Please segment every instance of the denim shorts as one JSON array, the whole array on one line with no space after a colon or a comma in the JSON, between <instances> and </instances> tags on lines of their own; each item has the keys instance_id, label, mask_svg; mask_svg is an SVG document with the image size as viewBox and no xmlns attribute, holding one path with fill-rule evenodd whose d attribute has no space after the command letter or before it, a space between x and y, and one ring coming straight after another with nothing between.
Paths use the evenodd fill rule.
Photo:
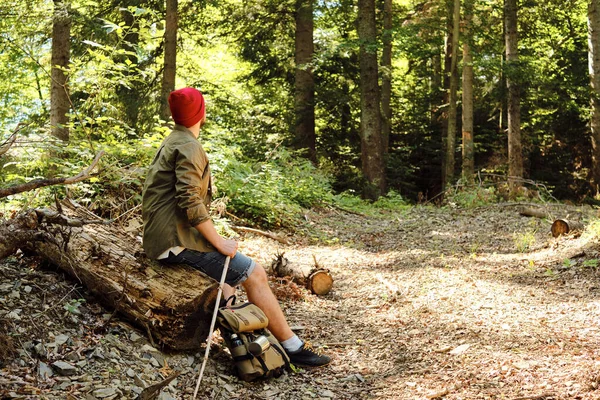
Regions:
<instances>
[{"instance_id":1,"label":"denim shorts","mask_svg":"<svg viewBox=\"0 0 600 400\"><path fill-rule=\"evenodd\" d=\"M199 252L194 250L186 249L176 256L170 251L168 258L159 260L165 263L186 264L196 269L219 282L223 271L226 256L218 252ZM254 269L256 264L252 259L237 251L235 256L231 258L226 276L225 283L233 287L238 286L248 278Z\"/></svg>"}]
</instances>

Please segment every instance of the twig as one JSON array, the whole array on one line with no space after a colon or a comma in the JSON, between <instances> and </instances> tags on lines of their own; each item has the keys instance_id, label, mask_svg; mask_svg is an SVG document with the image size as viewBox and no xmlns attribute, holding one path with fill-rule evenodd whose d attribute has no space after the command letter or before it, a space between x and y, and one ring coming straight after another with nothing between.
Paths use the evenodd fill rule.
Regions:
<instances>
[{"instance_id":1,"label":"twig","mask_svg":"<svg viewBox=\"0 0 600 400\"><path fill-rule=\"evenodd\" d=\"M335 204L331 204L329 205L333 208L349 214L357 215L362 217L366 217L366 215L362 213L347 209L342 207Z\"/></svg>"},{"instance_id":2,"label":"twig","mask_svg":"<svg viewBox=\"0 0 600 400\"><path fill-rule=\"evenodd\" d=\"M20 335L16 335L13 337L16 337L19 343L19 344L26 355L28 356L32 363L36 363L38 361L34 359L33 358L25 348L20 338ZM17 330L17 328L13 322L11 321L12 326L14 331L16 332Z\"/></svg>"},{"instance_id":3,"label":"twig","mask_svg":"<svg viewBox=\"0 0 600 400\"><path fill-rule=\"evenodd\" d=\"M134 211L142 206L142 204L139 204L134 207L124 212L111 220L112 221L117 221L126 215Z\"/></svg>"},{"instance_id":4,"label":"twig","mask_svg":"<svg viewBox=\"0 0 600 400\"><path fill-rule=\"evenodd\" d=\"M289 242L284 238L278 236L270 232L262 231L257 229L246 227L232 226L231 229L237 232L246 232L259 234L267 237L277 241L283 244L289 245Z\"/></svg>"},{"instance_id":5,"label":"twig","mask_svg":"<svg viewBox=\"0 0 600 400\"><path fill-rule=\"evenodd\" d=\"M550 393L545 393L547 394L535 395L527 396L515 398L512 400L550 400L555 398L555 395Z\"/></svg>"},{"instance_id":6,"label":"twig","mask_svg":"<svg viewBox=\"0 0 600 400\"><path fill-rule=\"evenodd\" d=\"M69 297L71 293L77 289L77 286L74 286L70 291L57 302L52 306L45 310L38 313L33 316L35 318L37 318L42 315L60 305L65 299Z\"/></svg>"},{"instance_id":7,"label":"twig","mask_svg":"<svg viewBox=\"0 0 600 400\"><path fill-rule=\"evenodd\" d=\"M156 348L156 345L153 339L153 337L149 326L148 323L144 323L144 327L145 326L148 338L149 341L151 346Z\"/></svg>"},{"instance_id":8,"label":"twig","mask_svg":"<svg viewBox=\"0 0 600 400\"><path fill-rule=\"evenodd\" d=\"M152 400L156 398L160 392L162 388L168 385L172 381L182 373L180 371L176 371L164 380L156 384L150 386L144 389L137 398L137 400Z\"/></svg>"},{"instance_id":9,"label":"twig","mask_svg":"<svg viewBox=\"0 0 600 400\"><path fill-rule=\"evenodd\" d=\"M45 209L36 209L35 211L38 217L43 217L47 222L56 224L61 225L73 227L81 227L85 225L94 224L100 224L107 225L113 222L110 220L84 220L75 218L71 218L63 215L56 211Z\"/></svg>"},{"instance_id":10,"label":"twig","mask_svg":"<svg viewBox=\"0 0 600 400\"><path fill-rule=\"evenodd\" d=\"M17 132L15 131L5 142L0 145L0 157L6 153L11 147L15 142L17 136Z\"/></svg>"},{"instance_id":11,"label":"twig","mask_svg":"<svg viewBox=\"0 0 600 400\"><path fill-rule=\"evenodd\" d=\"M21 380L12 380L0 379L0 386L8 385L6 387L9 385L27 385L31 383Z\"/></svg>"}]
</instances>

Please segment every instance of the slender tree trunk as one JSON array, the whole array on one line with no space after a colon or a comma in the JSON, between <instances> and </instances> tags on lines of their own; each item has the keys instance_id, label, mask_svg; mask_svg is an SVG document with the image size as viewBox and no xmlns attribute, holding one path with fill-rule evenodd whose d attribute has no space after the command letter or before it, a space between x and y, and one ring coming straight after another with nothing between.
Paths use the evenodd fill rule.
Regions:
<instances>
[{"instance_id":1,"label":"slender tree trunk","mask_svg":"<svg viewBox=\"0 0 600 400\"><path fill-rule=\"evenodd\" d=\"M131 69L123 73L128 77L134 73L139 61L137 55L137 47L139 43L139 26L138 22L131 11L124 6L140 6L140 0L128 0L123 5L121 13L127 32L122 41L122 47L128 54L117 57L118 62L128 65ZM125 120L132 129L136 129L138 121L141 98L139 86L136 81L130 81L125 84L117 85L117 95L124 110L125 114Z\"/></svg>"},{"instance_id":2,"label":"slender tree trunk","mask_svg":"<svg viewBox=\"0 0 600 400\"><path fill-rule=\"evenodd\" d=\"M600 0L591 0L588 4L588 35L589 57L589 70L591 89L591 119L590 123L591 127L592 159L591 180L597 195L600 190L600 93Z\"/></svg>"},{"instance_id":3,"label":"slender tree trunk","mask_svg":"<svg viewBox=\"0 0 600 400\"><path fill-rule=\"evenodd\" d=\"M517 80L519 57L518 51L517 6L517 0L505 0L504 5L505 20L506 64L508 73L507 78L508 100L507 104L508 112L508 163L509 185L511 196L515 196L518 190L521 185L520 180L523 176L523 165L522 146L520 126L520 88Z\"/></svg>"},{"instance_id":4,"label":"slender tree trunk","mask_svg":"<svg viewBox=\"0 0 600 400\"><path fill-rule=\"evenodd\" d=\"M391 105L392 83L392 27L392 0L384 0L383 7L383 46L381 66L382 66L382 79L381 98L382 120L383 150L384 156L388 153L391 130L391 124L392 114Z\"/></svg>"},{"instance_id":5,"label":"slender tree trunk","mask_svg":"<svg viewBox=\"0 0 600 400\"><path fill-rule=\"evenodd\" d=\"M52 37L51 67L50 116L51 131L52 135L66 142L69 140L69 131L67 126L68 120L67 114L70 107L69 93L67 84L68 76L67 71L69 66L70 52L70 38L71 18L69 14L69 3L58 0L54 0L54 7Z\"/></svg>"},{"instance_id":6,"label":"slender tree trunk","mask_svg":"<svg viewBox=\"0 0 600 400\"><path fill-rule=\"evenodd\" d=\"M447 160L448 136L450 93L450 82L452 59L453 27L453 8L454 0L445 0L447 9L446 16L446 25L444 45L443 76L442 82L443 88L443 103L442 110L440 114L442 138L441 136L442 146L441 165L442 169L441 174L442 192L446 190L447 180L446 174L447 166L446 167Z\"/></svg>"},{"instance_id":7,"label":"slender tree trunk","mask_svg":"<svg viewBox=\"0 0 600 400\"><path fill-rule=\"evenodd\" d=\"M458 56L459 51L458 46L460 19L460 0L453 0L452 21L451 61L450 68L450 86L449 95L447 131L445 160L444 167L443 189L445 190L447 186L451 184L454 179L456 138L457 128L457 96L459 79L458 74Z\"/></svg>"},{"instance_id":8,"label":"slender tree trunk","mask_svg":"<svg viewBox=\"0 0 600 400\"><path fill-rule=\"evenodd\" d=\"M466 0L465 7L463 46L463 57L462 110L462 176L465 182L472 183L474 176L474 143L473 120L473 72L472 57L470 45L471 34L470 33L470 27L472 19L472 3Z\"/></svg>"},{"instance_id":9,"label":"slender tree trunk","mask_svg":"<svg viewBox=\"0 0 600 400\"><path fill-rule=\"evenodd\" d=\"M295 76L295 109L296 113L295 136L295 147L301 149L306 149L308 158L314 163L317 163L316 150L315 119L314 96L315 86L312 68L314 49L313 34L314 30L313 15L313 0L296 0L296 9L295 56L296 67Z\"/></svg>"},{"instance_id":10,"label":"slender tree trunk","mask_svg":"<svg viewBox=\"0 0 600 400\"><path fill-rule=\"evenodd\" d=\"M164 43L164 65L162 85L161 96L161 116L163 120L168 121L171 115L168 103L168 97L171 91L175 90L176 66L178 21L178 17L177 13L178 7L178 0L166 0L166 9Z\"/></svg>"},{"instance_id":11,"label":"slender tree trunk","mask_svg":"<svg viewBox=\"0 0 600 400\"><path fill-rule=\"evenodd\" d=\"M439 129L440 112L439 111L444 99L442 92L442 73L441 58L440 54L436 54L431 57L432 67L431 85L430 124L433 129Z\"/></svg>"},{"instance_id":12,"label":"slender tree trunk","mask_svg":"<svg viewBox=\"0 0 600 400\"><path fill-rule=\"evenodd\" d=\"M381 125L380 91L378 79L377 36L376 28L375 5L375 0L358 0L358 32L360 43L360 71L361 93L361 148L362 170L369 184L365 189L364 196L370 199L376 199L385 192L386 184Z\"/></svg>"}]
</instances>

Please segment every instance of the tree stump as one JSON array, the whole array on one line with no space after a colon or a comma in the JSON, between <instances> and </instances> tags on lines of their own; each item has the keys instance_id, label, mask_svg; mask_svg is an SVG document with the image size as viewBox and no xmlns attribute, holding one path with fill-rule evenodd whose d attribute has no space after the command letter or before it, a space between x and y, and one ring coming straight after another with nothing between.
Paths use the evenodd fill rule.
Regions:
<instances>
[{"instance_id":1,"label":"tree stump","mask_svg":"<svg viewBox=\"0 0 600 400\"><path fill-rule=\"evenodd\" d=\"M109 309L113 309L145 331L160 344L175 350L198 349L207 336L211 314L219 284L187 265L164 266L143 256L140 239L115 224L80 224L76 222L90 215L84 208L66 209L67 218L47 210L31 210L0 225L0 234L7 239L0 243L0 257L5 257L20 248L32 251L47 259L74 278L94 294L99 301Z\"/></svg>"}]
</instances>

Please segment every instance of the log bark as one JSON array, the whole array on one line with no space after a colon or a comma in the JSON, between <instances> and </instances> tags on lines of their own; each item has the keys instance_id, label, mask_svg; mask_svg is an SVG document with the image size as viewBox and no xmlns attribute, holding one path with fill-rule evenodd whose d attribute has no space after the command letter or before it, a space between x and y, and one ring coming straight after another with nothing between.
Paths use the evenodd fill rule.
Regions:
<instances>
[{"instance_id":1,"label":"log bark","mask_svg":"<svg viewBox=\"0 0 600 400\"><path fill-rule=\"evenodd\" d=\"M35 252L63 270L87 288L105 306L112 309L150 334L152 339L159 344L175 350L198 349L208 334L209 321L217 290L217 283L194 269L185 265L164 266L143 256L140 242L133 234L129 234L114 224L68 226L48 217L53 214L40 210L30 210L0 225L0 234L4 239L0 244L0 257L5 257L20 248ZM82 209L63 208L69 220L89 219L89 211Z\"/></svg>"},{"instance_id":2,"label":"log bark","mask_svg":"<svg viewBox=\"0 0 600 400\"><path fill-rule=\"evenodd\" d=\"M551 231L554 238L571 233L576 233L582 231L584 227L582 223L578 221L574 221L563 219L558 219L553 222L551 227Z\"/></svg>"},{"instance_id":3,"label":"log bark","mask_svg":"<svg viewBox=\"0 0 600 400\"><path fill-rule=\"evenodd\" d=\"M325 295L329 293L333 286L333 278L328 270L322 267L315 261L314 265L305 265L291 262L282 254L278 254L272 265L272 272L275 276L284 277L290 277L298 283L304 286L314 294L319 295Z\"/></svg>"}]
</instances>

